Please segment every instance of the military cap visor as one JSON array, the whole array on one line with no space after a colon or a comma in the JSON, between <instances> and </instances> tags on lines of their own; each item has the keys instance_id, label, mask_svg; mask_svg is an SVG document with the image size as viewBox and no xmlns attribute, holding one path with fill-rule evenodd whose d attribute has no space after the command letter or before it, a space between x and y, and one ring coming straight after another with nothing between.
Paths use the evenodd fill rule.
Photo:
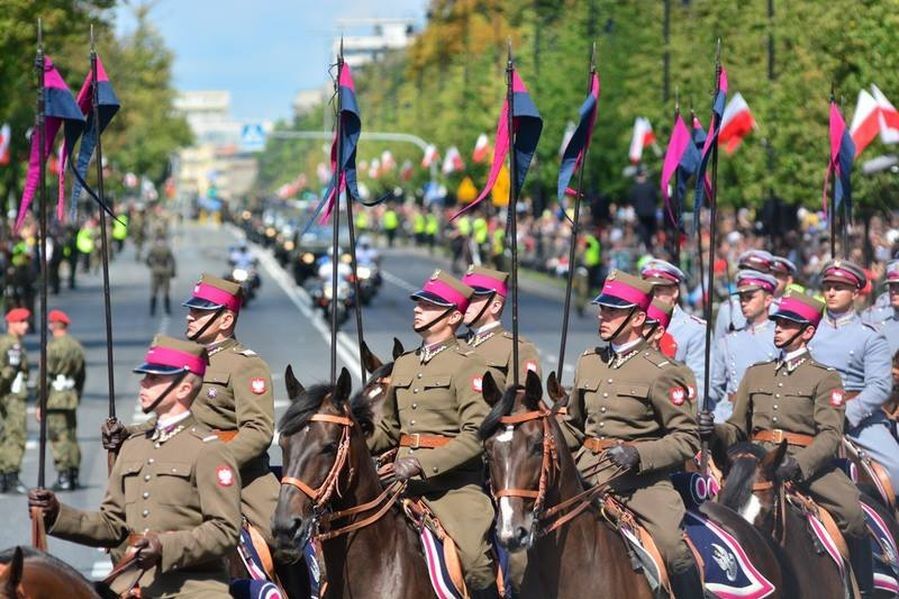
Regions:
<instances>
[{"instance_id":1,"label":"military cap visor","mask_svg":"<svg viewBox=\"0 0 899 599\"><path fill-rule=\"evenodd\" d=\"M172 375L189 371L187 367L181 367L145 362L133 369L133 373L163 375Z\"/></svg>"},{"instance_id":2,"label":"military cap visor","mask_svg":"<svg viewBox=\"0 0 899 599\"><path fill-rule=\"evenodd\" d=\"M630 308L638 305L636 302L629 301L609 294L601 294L594 298L591 303L597 305L615 308Z\"/></svg>"},{"instance_id":3,"label":"military cap visor","mask_svg":"<svg viewBox=\"0 0 899 599\"><path fill-rule=\"evenodd\" d=\"M441 297L434 293L423 290L420 290L413 293L408 297L414 301L424 301L445 308L456 307L456 304Z\"/></svg>"},{"instance_id":4,"label":"military cap visor","mask_svg":"<svg viewBox=\"0 0 899 599\"><path fill-rule=\"evenodd\" d=\"M191 309L203 310L208 311L217 310L224 307L223 304L218 303L205 299L196 297L192 297L182 303L182 306Z\"/></svg>"}]
</instances>

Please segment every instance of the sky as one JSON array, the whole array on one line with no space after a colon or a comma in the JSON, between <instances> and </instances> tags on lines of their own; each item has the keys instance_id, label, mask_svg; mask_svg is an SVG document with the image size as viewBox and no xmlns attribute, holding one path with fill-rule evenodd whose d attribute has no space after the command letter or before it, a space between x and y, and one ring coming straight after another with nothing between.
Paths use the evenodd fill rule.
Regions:
<instances>
[{"instance_id":1,"label":"sky","mask_svg":"<svg viewBox=\"0 0 899 599\"><path fill-rule=\"evenodd\" d=\"M333 37L339 34L337 19L383 17L415 18L419 30L423 24L427 0L156 0L151 11L151 19L175 55L173 71L174 85L179 91L198 90L227 90L231 92L232 115L239 120L256 121L292 117L292 98L299 90L319 87L326 82ZM130 7L124 6L115 13L118 33L128 32L135 25Z\"/></svg>"}]
</instances>

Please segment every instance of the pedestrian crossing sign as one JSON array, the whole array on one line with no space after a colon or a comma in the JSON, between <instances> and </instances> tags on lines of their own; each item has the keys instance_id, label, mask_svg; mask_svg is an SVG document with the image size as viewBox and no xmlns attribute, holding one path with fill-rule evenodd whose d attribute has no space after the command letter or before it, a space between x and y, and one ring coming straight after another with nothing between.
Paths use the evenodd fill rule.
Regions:
<instances>
[{"instance_id":1,"label":"pedestrian crossing sign","mask_svg":"<svg viewBox=\"0 0 899 599\"><path fill-rule=\"evenodd\" d=\"M241 132L241 147L243 151L252 152L259 152L264 149L266 141L266 134L262 124L256 123L243 125Z\"/></svg>"}]
</instances>

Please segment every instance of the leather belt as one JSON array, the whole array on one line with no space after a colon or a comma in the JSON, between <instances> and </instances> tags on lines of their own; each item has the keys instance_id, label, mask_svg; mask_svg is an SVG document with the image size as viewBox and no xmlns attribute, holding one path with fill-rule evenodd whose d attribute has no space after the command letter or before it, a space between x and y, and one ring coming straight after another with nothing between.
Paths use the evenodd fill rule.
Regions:
<instances>
[{"instance_id":1,"label":"leather belt","mask_svg":"<svg viewBox=\"0 0 899 599\"><path fill-rule=\"evenodd\" d=\"M409 435L405 434L401 435L399 445L402 447L408 447L413 449L424 448L436 448L444 446L454 439L452 437L437 435L424 435L417 433Z\"/></svg>"},{"instance_id":2,"label":"leather belt","mask_svg":"<svg viewBox=\"0 0 899 599\"><path fill-rule=\"evenodd\" d=\"M773 429L769 430L760 430L754 433L753 437L753 441L779 443L786 440L789 445L793 445L803 447L810 445L815 438L811 435L801 434L784 431L780 429Z\"/></svg>"},{"instance_id":3,"label":"leather belt","mask_svg":"<svg viewBox=\"0 0 899 599\"><path fill-rule=\"evenodd\" d=\"M844 391L844 399L847 401L856 398L860 393L860 391Z\"/></svg>"},{"instance_id":4,"label":"leather belt","mask_svg":"<svg viewBox=\"0 0 899 599\"><path fill-rule=\"evenodd\" d=\"M586 437L582 445L595 453L599 453L611 447L624 444L629 444L619 439L602 438L594 437Z\"/></svg>"},{"instance_id":5,"label":"leather belt","mask_svg":"<svg viewBox=\"0 0 899 599\"><path fill-rule=\"evenodd\" d=\"M216 429L212 431L222 442L227 443L234 439L234 437L238 435L239 430L229 430L225 431Z\"/></svg>"}]
</instances>

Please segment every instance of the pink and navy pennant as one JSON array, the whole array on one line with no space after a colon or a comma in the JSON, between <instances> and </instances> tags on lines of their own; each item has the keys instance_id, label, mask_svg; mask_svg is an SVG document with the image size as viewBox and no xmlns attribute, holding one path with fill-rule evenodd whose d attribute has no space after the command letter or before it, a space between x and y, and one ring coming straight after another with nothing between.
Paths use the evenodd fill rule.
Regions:
<instances>
[{"instance_id":1,"label":"pink and navy pennant","mask_svg":"<svg viewBox=\"0 0 899 599\"><path fill-rule=\"evenodd\" d=\"M102 204L102 200L84 183L90 161L100 136L120 108L120 103L99 56L97 56L97 91L99 123L94 123L93 104L93 74L92 69L87 75L77 97L77 104L86 118L86 127L81 142L77 162L74 166L76 181L72 186L70 216L74 222L77 208L77 201L83 187L97 201ZM57 207L57 218L62 222L64 214L64 197L60 195ZM112 216L111 208L103 204L104 209ZM60 172L64 173L64 164L60 167Z\"/></svg>"},{"instance_id":2,"label":"pink and navy pennant","mask_svg":"<svg viewBox=\"0 0 899 599\"><path fill-rule=\"evenodd\" d=\"M590 143L598 109L598 103L600 92L600 81L598 75L595 71L591 73L590 91L579 109L579 122L567 144L563 152L557 187L557 197L560 203L568 192L568 185L575 172L583 166L583 161Z\"/></svg>"},{"instance_id":3,"label":"pink and navy pennant","mask_svg":"<svg viewBox=\"0 0 899 599\"><path fill-rule=\"evenodd\" d=\"M495 184L510 149L510 145L514 146L513 158L516 166L516 177L515 186L516 192L520 192L542 131L543 121L523 82L517 72L513 70L512 75L514 143L512 143L508 125L508 117L509 111L508 98L504 99L496 131L494 157L486 184L478 196L472 203L456 212L450 220L454 219L478 205L486 198Z\"/></svg>"},{"instance_id":4,"label":"pink and navy pennant","mask_svg":"<svg viewBox=\"0 0 899 599\"><path fill-rule=\"evenodd\" d=\"M833 174L836 178L834 183L833 200L834 213L835 214L845 200L845 214L851 215L851 176L852 166L855 154L855 145L843 118L835 101L831 98L829 127L830 141L830 158L825 178L823 203L825 214L828 210L826 201L829 181Z\"/></svg>"},{"instance_id":5,"label":"pink and navy pennant","mask_svg":"<svg viewBox=\"0 0 899 599\"><path fill-rule=\"evenodd\" d=\"M717 147L723 113L725 108L728 83L726 71L722 66L719 73L716 88L716 94L712 108L712 115L708 135L705 140L703 147L700 161L697 167L694 200L694 222L698 231L700 210L704 204L705 196L709 195L710 202L715 200L711 196L710 189L706 182L706 172L713 149Z\"/></svg>"},{"instance_id":6,"label":"pink and navy pennant","mask_svg":"<svg viewBox=\"0 0 899 599\"><path fill-rule=\"evenodd\" d=\"M54 140L61 126L64 126L64 154L69 155L85 127L85 119L69 89L53 64L49 56L45 56L43 60L44 69L43 78L43 97L45 120L44 130L45 134L44 155L40 155L40 136L36 126L32 133L30 155L25 186L15 225L15 231L20 228L29 209L39 184L41 163L46 161L53 149Z\"/></svg>"},{"instance_id":7,"label":"pink and navy pennant","mask_svg":"<svg viewBox=\"0 0 899 599\"><path fill-rule=\"evenodd\" d=\"M691 110L691 129L692 127L691 135L694 143L698 150L701 150L704 146L707 134L699 118L694 111Z\"/></svg>"},{"instance_id":8,"label":"pink and navy pennant","mask_svg":"<svg viewBox=\"0 0 899 599\"><path fill-rule=\"evenodd\" d=\"M682 117L678 113L665 156L661 179L661 191L669 217L674 225L679 224L682 211L683 200L686 190L687 179L695 173L702 157ZM673 206L669 192L669 182L674 175L677 191L676 196L677 204Z\"/></svg>"},{"instance_id":9,"label":"pink and navy pennant","mask_svg":"<svg viewBox=\"0 0 899 599\"><path fill-rule=\"evenodd\" d=\"M331 180L325 193L311 220L310 226L321 212L321 223L327 222L341 194L344 190L355 198L360 198L357 186L356 161L357 144L361 134L361 119L355 93L355 87L349 65L342 63L339 69L338 80L338 91L340 111L338 117L340 121L339 131L336 131L331 150ZM338 180L338 133L340 137L340 180Z\"/></svg>"}]
</instances>

